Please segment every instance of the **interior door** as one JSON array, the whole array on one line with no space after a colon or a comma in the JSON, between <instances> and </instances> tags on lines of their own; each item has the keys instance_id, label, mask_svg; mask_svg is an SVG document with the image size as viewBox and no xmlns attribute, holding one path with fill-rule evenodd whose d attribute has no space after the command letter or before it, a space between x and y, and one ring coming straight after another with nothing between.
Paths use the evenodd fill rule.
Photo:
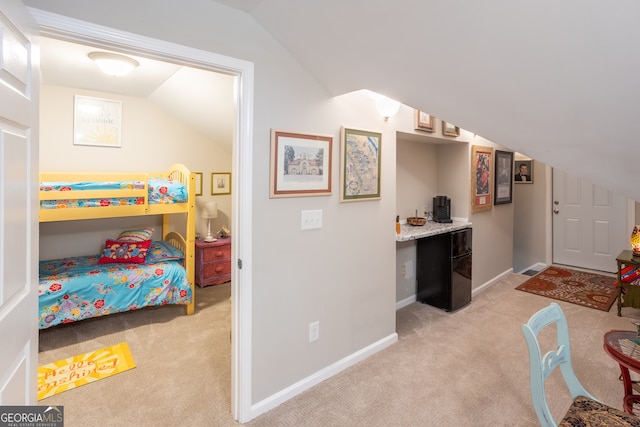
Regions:
<instances>
[{"instance_id":1,"label":"interior door","mask_svg":"<svg viewBox=\"0 0 640 427\"><path fill-rule=\"evenodd\" d=\"M589 182L573 177L554 169L553 178L553 263L609 272L615 272L617 267L616 258L620 251L628 248L630 232L628 228L627 209L627 198L599 187Z\"/></svg>"},{"instance_id":2,"label":"interior door","mask_svg":"<svg viewBox=\"0 0 640 427\"><path fill-rule=\"evenodd\" d=\"M0 405L35 405L37 401L37 363L38 341L37 306L38 216L37 202L38 180L38 146L37 142L38 104L38 89L37 50L34 45L32 35L35 31L35 22L19 0L3 0L0 4L0 107L0 334L2 344L0 355Z\"/></svg>"}]
</instances>

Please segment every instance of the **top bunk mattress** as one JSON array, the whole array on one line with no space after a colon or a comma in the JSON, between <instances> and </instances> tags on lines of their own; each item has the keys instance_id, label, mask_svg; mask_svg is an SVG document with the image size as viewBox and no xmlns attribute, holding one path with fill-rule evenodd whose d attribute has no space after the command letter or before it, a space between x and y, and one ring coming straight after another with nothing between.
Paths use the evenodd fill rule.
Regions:
<instances>
[{"instance_id":1,"label":"top bunk mattress","mask_svg":"<svg viewBox=\"0 0 640 427\"><path fill-rule=\"evenodd\" d=\"M89 182L63 182L52 181L40 183L40 191L74 191L74 198L50 200L41 200L39 208L44 209L83 208L90 207L121 206L137 205L145 203L143 196L131 197L94 197L80 198L78 191L84 191L99 192L104 191L113 196L112 190L144 190L146 181L111 181ZM186 203L188 199L188 189L182 182L168 178L148 178L148 204L167 204Z\"/></svg>"}]
</instances>

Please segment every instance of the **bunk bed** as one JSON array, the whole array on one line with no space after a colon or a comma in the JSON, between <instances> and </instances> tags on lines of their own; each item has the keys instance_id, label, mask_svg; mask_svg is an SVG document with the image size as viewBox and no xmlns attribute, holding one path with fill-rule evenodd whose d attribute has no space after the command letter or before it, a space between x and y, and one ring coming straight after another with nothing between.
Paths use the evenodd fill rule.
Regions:
<instances>
[{"instance_id":1,"label":"bunk bed","mask_svg":"<svg viewBox=\"0 0 640 427\"><path fill-rule=\"evenodd\" d=\"M190 172L184 165L174 164L167 171L159 173L40 173L40 197L39 222L49 222L154 215L162 215L162 241L143 243L134 239L118 247L118 241L107 241L101 254L44 261L40 262L39 308L40 329L56 325L117 312L133 310L147 306L170 304L186 304L186 315L194 314L195 226L196 216L195 173ZM124 287L135 288L138 294L133 299L117 295ZM76 306L62 316L63 303L69 308L75 300ZM133 254L133 259L120 259L119 256L129 257ZM115 253L125 247L125 253ZM98 297L105 294L110 300ZM184 234L175 230L184 228ZM149 257L149 263L145 258L141 253Z\"/></svg>"}]
</instances>

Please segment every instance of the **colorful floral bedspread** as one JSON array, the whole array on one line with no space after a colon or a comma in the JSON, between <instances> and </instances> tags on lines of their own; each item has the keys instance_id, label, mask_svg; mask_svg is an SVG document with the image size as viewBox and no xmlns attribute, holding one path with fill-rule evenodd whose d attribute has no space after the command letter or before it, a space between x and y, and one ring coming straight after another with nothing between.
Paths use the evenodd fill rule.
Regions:
<instances>
[{"instance_id":1,"label":"colorful floral bedspread","mask_svg":"<svg viewBox=\"0 0 640 427\"><path fill-rule=\"evenodd\" d=\"M178 261L165 261L154 264L108 264L98 265L99 256L82 256L40 262L39 305L39 328L43 329L63 323L69 323L89 318L151 306L170 304L187 304L191 302L191 289L187 280L186 271Z\"/></svg>"},{"instance_id":2,"label":"colorful floral bedspread","mask_svg":"<svg viewBox=\"0 0 640 427\"><path fill-rule=\"evenodd\" d=\"M188 192L186 186L178 181L162 178L149 178L148 183L149 196L147 201L151 204L162 204L183 203L187 202ZM124 181L122 182L43 182L40 186L40 191L62 191L139 189L144 188L144 181ZM130 198L106 198L84 199L44 200L40 202L42 209L76 208L135 205L144 203L144 198L140 197Z\"/></svg>"}]
</instances>

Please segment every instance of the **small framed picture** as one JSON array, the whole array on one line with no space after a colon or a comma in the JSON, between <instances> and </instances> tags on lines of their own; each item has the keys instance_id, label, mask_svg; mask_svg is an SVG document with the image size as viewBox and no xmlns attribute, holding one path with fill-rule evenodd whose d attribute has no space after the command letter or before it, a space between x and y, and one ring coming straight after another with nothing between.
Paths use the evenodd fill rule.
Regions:
<instances>
[{"instance_id":1,"label":"small framed picture","mask_svg":"<svg viewBox=\"0 0 640 427\"><path fill-rule=\"evenodd\" d=\"M435 132L435 119L432 115L428 114L416 109L415 112L415 121L414 126L415 130L430 132Z\"/></svg>"},{"instance_id":2,"label":"small framed picture","mask_svg":"<svg viewBox=\"0 0 640 427\"><path fill-rule=\"evenodd\" d=\"M333 137L329 135L323 135L284 131L271 129L271 153L270 198L321 196L331 196L331 183L332 153Z\"/></svg>"},{"instance_id":3,"label":"small framed picture","mask_svg":"<svg viewBox=\"0 0 640 427\"><path fill-rule=\"evenodd\" d=\"M211 172L211 195L220 195L231 194L231 172Z\"/></svg>"},{"instance_id":4,"label":"small framed picture","mask_svg":"<svg viewBox=\"0 0 640 427\"><path fill-rule=\"evenodd\" d=\"M533 159L515 159L515 166L514 183L519 184L533 184Z\"/></svg>"},{"instance_id":5,"label":"small framed picture","mask_svg":"<svg viewBox=\"0 0 640 427\"><path fill-rule=\"evenodd\" d=\"M203 173L201 172L194 172L195 178L196 196L202 196L203 194Z\"/></svg>"},{"instance_id":6,"label":"small framed picture","mask_svg":"<svg viewBox=\"0 0 640 427\"><path fill-rule=\"evenodd\" d=\"M500 150L495 150L495 174L494 197L494 205L507 204L512 203L512 188L513 183L511 177L513 174L513 163L514 153Z\"/></svg>"},{"instance_id":7,"label":"small framed picture","mask_svg":"<svg viewBox=\"0 0 640 427\"><path fill-rule=\"evenodd\" d=\"M442 134L445 136L451 136L455 137L460 136L460 128L449 123L443 121L442 124Z\"/></svg>"}]
</instances>

